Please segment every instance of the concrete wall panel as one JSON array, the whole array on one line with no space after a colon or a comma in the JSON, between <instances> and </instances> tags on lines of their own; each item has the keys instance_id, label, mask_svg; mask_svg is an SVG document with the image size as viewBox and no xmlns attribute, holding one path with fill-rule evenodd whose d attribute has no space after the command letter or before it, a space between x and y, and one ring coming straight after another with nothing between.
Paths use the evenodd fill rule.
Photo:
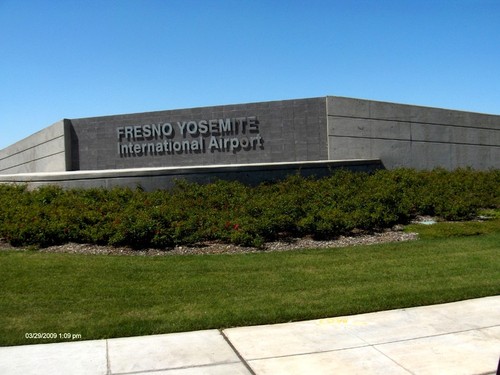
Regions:
<instances>
[{"instance_id":1,"label":"concrete wall panel","mask_svg":"<svg viewBox=\"0 0 500 375\"><path fill-rule=\"evenodd\" d=\"M459 165L463 167L471 167L475 169L484 170L490 169L493 166L498 164L500 160L500 147L489 147L470 145L452 145L451 154L452 165Z\"/></svg>"},{"instance_id":2,"label":"concrete wall panel","mask_svg":"<svg viewBox=\"0 0 500 375\"><path fill-rule=\"evenodd\" d=\"M330 136L340 137L345 136L354 136L362 138L368 138L408 140L408 142L411 138L411 128L410 123L405 122L382 120L376 120L356 118L347 118L335 116L329 116L328 130Z\"/></svg>"},{"instance_id":3,"label":"concrete wall panel","mask_svg":"<svg viewBox=\"0 0 500 375\"><path fill-rule=\"evenodd\" d=\"M65 171L67 166L67 155L66 151L68 146L67 131L68 126L67 121L62 120L0 151L0 174L13 173L46 172L61 171Z\"/></svg>"},{"instance_id":4,"label":"concrete wall panel","mask_svg":"<svg viewBox=\"0 0 500 375\"><path fill-rule=\"evenodd\" d=\"M327 114L330 115L346 117L363 118L370 118L370 102L365 100L359 99L355 99L339 97L327 97Z\"/></svg>"},{"instance_id":5,"label":"concrete wall panel","mask_svg":"<svg viewBox=\"0 0 500 375\"><path fill-rule=\"evenodd\" d=\"M46 142L19 152L13 157L6 158L2 164L5 169L17 168L32 163L37 162L43 163L43 159L47 159L46 162L51 163L55 157L56 155L60 156L64 154L65 141L63 137L59 137L46 141ZM63 164L61 168L65 168ZM52 168L48 167L49 171Z\"/></svg>"},{"instance_id":6,"label":"concrete wall panel","mask_svg":"<svg viewBox=\"0 0 500 375\"><path fill-rule=\"evenodd\" d=\"M437 167L441 167L447 169L454 169L453 166L451 152L452 148L452 144L440 143L416 142L412 142L410 154L411 154L410 161L410 167L418 169L433 169Z\"/></svg>"},{"instance_id":7,"label":"concrete wall panel","mask_svg":"<svg viewBox=\"0 0 500 375\"><path fill-rule=\"evenodd\" d=\"M498 146L500 143L500 130L459 126L439 125L434 124L412 123L411 128L412 140L417 141L423 141L449 143L494 146Z\"/></svg>"},{"instance_id":8,"label":"concrete wall panel","mask_svg":"<svg viewBox=\"0 0 500 375\"><path fill-rule=\"evenodd\" d=\"M437 167L452 169L468 166L480 169L500 168L500 116L488 115L440 109L344 98L327 97L328 137L329 157L337 159L344 157L369 158L380 158L387 169L400 166L421 169L431 169Z\"/></svg>"},{"instance_id":9,"label":"concrete wall panel","mask_svg":"<svg viewBox=\"0 0 500 375\"><path fill-rule=\"evenodd\" d=\"M411 142L407 141L381 139L377 139L350 137L332 137L330 144L329 156L331 160L353 159L368 158L373 158L369 155L376 155L382 162L385 168L408 167L411 163Z\"/></svg>"},{"instance_id":10,"label":"concrete wall panel","mask_svg":"<svg viewBox=\"0 0 500 375\"><path fill-rule=\"evenodd\" d=\"M420 123L424 123L461 126L474 127L480 127L498 129L498 116L492 115L468 112L427 107L415 106L408 106L410 109L410 121Z\"/></svg>"}]
</instances>

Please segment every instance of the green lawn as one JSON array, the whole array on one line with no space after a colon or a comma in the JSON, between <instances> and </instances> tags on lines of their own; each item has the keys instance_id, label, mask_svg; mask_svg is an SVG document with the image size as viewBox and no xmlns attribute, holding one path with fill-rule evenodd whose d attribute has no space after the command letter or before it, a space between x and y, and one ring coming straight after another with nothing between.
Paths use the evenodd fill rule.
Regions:
<instances>
[{"instance_id":1,"label":"green lawn","mask_svg":"<svg viewBox=\"0 0 500 375\"><path fill-rule=\"evenodd\" d=\"M63 334L81 335L83 340L282 322L335 316L452 301L500 294L500 221L491 221L482 227L492 226L494 230L478 231L483 234L460 236L464 230L456 230L451 236L444 236L439 229L417 241L410 242L326 250L310 250L256 254L150 257L98 256L41 253L34 251L0 251L0 345L15 345L69 340ZM26 339L25 333L61 333L62 339ZM412 228L423 231L430 230L418 225Z\"/></svg>"}]
</instances>

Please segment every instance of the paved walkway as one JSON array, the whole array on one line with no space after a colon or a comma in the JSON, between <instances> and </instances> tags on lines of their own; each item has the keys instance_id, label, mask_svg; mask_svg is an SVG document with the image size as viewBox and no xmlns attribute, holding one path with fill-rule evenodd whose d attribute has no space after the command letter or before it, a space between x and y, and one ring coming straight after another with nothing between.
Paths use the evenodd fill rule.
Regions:
<instances>
[{"instance_id":1,"label":"paved walkway","mask_svg":"<svg viewBox=\"0 0 500 375\"><path fill-rule=\"evenodd\" d=\"M451 374L496 374L500 354L500 296L495 296L452 303L293 323L192 332L116 339L33 345L0 348L0 374L8 375L51 374L152 374L156 375L221 374Z\"/></svg>"}]
</instances>

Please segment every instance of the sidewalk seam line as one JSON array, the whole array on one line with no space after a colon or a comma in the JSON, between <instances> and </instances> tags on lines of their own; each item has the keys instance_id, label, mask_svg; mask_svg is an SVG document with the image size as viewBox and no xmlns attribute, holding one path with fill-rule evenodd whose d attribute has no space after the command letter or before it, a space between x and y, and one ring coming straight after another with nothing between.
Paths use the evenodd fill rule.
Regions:
<instances>
[{"instance_id":1,"label":"sidewalk seam line","mask_svg":"<svg viewBox=\"0 0 500 375\"><path fill-rule=\"evenodd\" d=\"M107 371L107 375L111 375L111 368L110 363L109 352L108 339L105 340L106 346L106 361Z\"/></svg>"},{"instance_id":2,"label":"sidewalk seam line","mask_svg":"<svg viewBox=\"0 0 500 375\"><path fill-rule=\"evenodd\" d=\"M456 334L469 332L474 331L478 331L495 327L499 327L500 325L497 324L490 326L473 328L461 330L442 333L433 334L429 335L416 337L397 340L377 343L369 343L369 345L384 345L403 342L416 340L428 338L438 337L452 334Z\"/></svg>"},{"instance_id":3,"label":"sidewalk seam line","mask_svg":"<svg viewBox=\"0 0 500 375\"><path fill-rule=\"evenodd\" d=\"M443 333L433 335L421 336L417 337L398 340L376 343L370 343L356 335L355 336L365 342L365 344L344 347L340 348L297 353L293 354L280 355L265 357L261 357L251 358L250 361L266 360L276 358L282 358L315 354L318 353L324 353L341 351L362 348L379 346L389 344L399 343L403 342L436 337L466 332L477 331L489 328L497 327L500 325L494 325L485 327L468 329L466 330Z\"/></svg>"},{"instance_id":4,"label":"sidewalk seam line","mask_svg":"<svg viewBox=\"0 0 500 375\"><path fill-rule=\"evenodd\" d=\"M414 375L416 374L404 366L399 363L395 360L377 348L376 345L372 345L372 348L388 359L395 364L405 370L410 374Z\"/></svg>"},{"instance_id":5,"label":"sidewalk seam line","mask_svg":"<svg viewBox=\"0 0 500 375\"><path fill-rule=\"evenodd\" d=\"M238 364L241 362L226 362L210 363L194 365L188 365L176 367L169 367L156 369L144 370L130 371L116 373L112 375L124 375L145 374L159 372L188 369L195 368L200 368L217 366L224 365Z\"/></svg>"},{"instance_id":6,"label":"sidewalk seam line","mask_svg":"<svg viewBox=\"0 0 500 375\"><path fill-rule=\"evenodd\" d=\"M234 352L240 360L250 373L252 375L256 375L256 374L247 362L239 352L229 339L225 334L221 328L219 331L221 335Z\"/></svg>"}]
</instances>

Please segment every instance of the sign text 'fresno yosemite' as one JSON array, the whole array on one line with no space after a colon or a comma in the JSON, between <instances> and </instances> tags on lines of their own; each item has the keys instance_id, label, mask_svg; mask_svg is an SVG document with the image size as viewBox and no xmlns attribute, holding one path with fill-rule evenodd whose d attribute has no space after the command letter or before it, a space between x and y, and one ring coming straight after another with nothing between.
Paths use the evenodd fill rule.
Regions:
<instances>
[{"instance_id":1,"label":"sign text 'fresno yosemite'","mask_svg":"<svg viewBox=\"0 0 500 375\"><path fill-rule=\"evenodd\" d=\"M260 134L257 116L248 117L221 118L208 120L168 122L162 123L117 127L116 132L118 143L118 154L123 157L128 156L150 156L170 154L217 152L234 152L255 150L263 148L263 140Z\"/></svg>"}]
</instances>

